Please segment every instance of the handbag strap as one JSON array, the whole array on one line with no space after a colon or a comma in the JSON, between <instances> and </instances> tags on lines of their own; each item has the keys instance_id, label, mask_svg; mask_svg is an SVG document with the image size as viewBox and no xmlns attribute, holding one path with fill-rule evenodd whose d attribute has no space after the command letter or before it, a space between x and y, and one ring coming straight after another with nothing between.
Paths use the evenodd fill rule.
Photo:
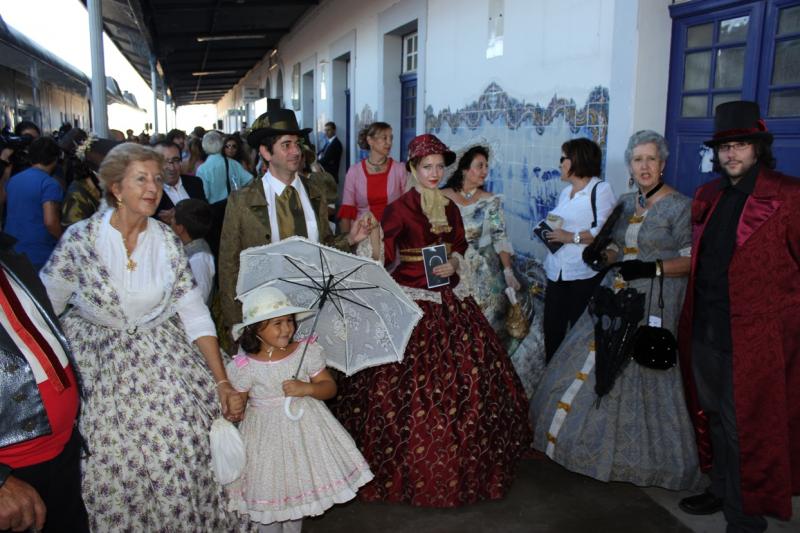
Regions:
<instances>
[{"instance_id":1,"label":"handbag strap","mask_svg":"<svg viewBox=\"0 0 800 533\"><path fill-rule=\"evenodd\" d=\"M664 284L663 266L661 275L657 276L659 283L658 308L659 306L661 320L663 325L664 308L665 306L663 296L663 282ZM648 303L647 316L649 321L650 312L651 308L653 294L653 290L655 278L651 278L650 290L649 292Z\"/></svg>"},{"instance_id":2,"label":"handbag strap","mask_svg":"<svg viewBox=\"0 0 800 533\"><path fill-rule=\"evenodd\" d=\"M228 195L230 195L231 191L230 174L228 157L223 154L226 172L226 187Z\"/></svg>"}]
</instances>

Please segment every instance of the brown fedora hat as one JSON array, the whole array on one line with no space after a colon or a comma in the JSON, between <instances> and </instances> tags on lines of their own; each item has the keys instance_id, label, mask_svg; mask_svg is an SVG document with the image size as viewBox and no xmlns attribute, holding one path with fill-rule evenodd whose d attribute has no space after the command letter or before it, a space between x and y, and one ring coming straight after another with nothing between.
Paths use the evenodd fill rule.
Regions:
<instances>
[{"instance_id":1,"label":"brown fedora hat","mask_svg":"<svg viewBox=\"0 0 800 533\"><path fill-rule=\"evenodd\" d=\"M764 139L771 143L773 138L772 134L768 131L765 122L761 119L759 106L756 102L748 101L732 101L721 104L716 107L714 120L715 132L713 138L704 142L706 146L712 147L726 142L746 140Z\"/></svg>"},{"instance_id":2,"label":"brown fedora hat","mask_svg":"<svg viewBox=\"0 0 800 533\"><path fill-rule=\"evenodd\" d=\"M247 140L248 144L253 148L258 149L262 139L269 136L292 135L303 136L312 131L312 127L300 129L294 112L288 109L278 108L266 112L259 116L252 124Z\"/></svg>"}]
</instances>

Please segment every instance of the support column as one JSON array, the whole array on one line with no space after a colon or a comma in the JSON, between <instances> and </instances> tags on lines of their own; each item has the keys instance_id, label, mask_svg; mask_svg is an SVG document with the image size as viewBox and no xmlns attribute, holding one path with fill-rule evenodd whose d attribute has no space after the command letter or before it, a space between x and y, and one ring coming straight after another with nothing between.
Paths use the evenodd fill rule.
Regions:
<instances>
[{"instance_id":1,"label":"support column","mask_svg":"<svg viewBox=\"0 0 800 533\"><path fill-rule=\"evenodd\" d=\"M164 122L165 124L165 133L168 133L170 131L169 122L169 103L167 94L166 89L166 84L162 78L162 85L161 87L163 100L165 104Z\"/></svg>"},{"instance_id":2,"label":"support column","mask_svg":"<svg viewBox=\"0 0 800 533\"><path fill-rule=\"evenodd\" d=\"M156 60L155 56L151 56L150 60L151 78L151 84L153 96L153 114L154 118L153 123L153 134L157 134L159 130L158 119L158 76L156 68Z\"/></svg>"},{"instance_id":3,"label":"support column","mask_svg":"<svg viewBox=\"0 0 800 533\"><path fill-rule=\"evenodd\" d=\"M91 87L92 97L92 115L93 119L92 130L97 136L105 138L109 137L106 91L106 79L104 61L103 34L101 0L87 0L87 4L89 19L89 28L92 75Z\"/></svg>"}]
</instances>

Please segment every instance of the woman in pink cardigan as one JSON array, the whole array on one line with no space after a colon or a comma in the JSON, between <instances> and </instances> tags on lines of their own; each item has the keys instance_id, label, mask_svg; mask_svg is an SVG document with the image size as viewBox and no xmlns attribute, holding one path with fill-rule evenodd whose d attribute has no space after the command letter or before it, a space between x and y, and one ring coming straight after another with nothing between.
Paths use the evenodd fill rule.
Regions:
<instances>
[{"instance_id":1,"label":"woman in pink cardigan","mask_svg":"<svg viewBox=\"0 0 800 533\"><path fill-rule=\"evenodd\" d=\"M406 191L407 174L404 164L393 160L389 155L392 147L393 135L391 126L384 122L375 122L360 131L358 141L360 148L370 151L367 158L350 167L346 175L341 206L338 214L342 232L349 232L352 222L369 210L371 211L378 221L382 220L384 209Z\"/></svg>"}]
</instances>

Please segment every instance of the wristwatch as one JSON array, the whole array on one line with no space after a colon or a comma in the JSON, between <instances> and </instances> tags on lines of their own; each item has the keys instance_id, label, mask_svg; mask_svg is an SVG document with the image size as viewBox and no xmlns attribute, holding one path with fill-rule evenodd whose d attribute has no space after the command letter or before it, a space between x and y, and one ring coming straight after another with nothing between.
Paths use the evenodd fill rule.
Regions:
<instances>
[{"instance_id":1,"label":"wristwatch","mask_svg":"<svg viewBox=\"0 0 800 533\"><path fill-rule=\"evenodd\" d=\"M579 231L575 231L573 235L573 239L572 239L574 244L580 244L581 240L580 232Z\"/></svg>"},{"instance_id":2,"label":"wristwatch","mask_svg":"<svg viewBox=\"0 0 800 533\"><path fill-rule=\"evenodd\" d=\"M8 477L10 476L13 469L8 465L0 462L0 488L4 485Z\"/></svg>"}]
</instances>

